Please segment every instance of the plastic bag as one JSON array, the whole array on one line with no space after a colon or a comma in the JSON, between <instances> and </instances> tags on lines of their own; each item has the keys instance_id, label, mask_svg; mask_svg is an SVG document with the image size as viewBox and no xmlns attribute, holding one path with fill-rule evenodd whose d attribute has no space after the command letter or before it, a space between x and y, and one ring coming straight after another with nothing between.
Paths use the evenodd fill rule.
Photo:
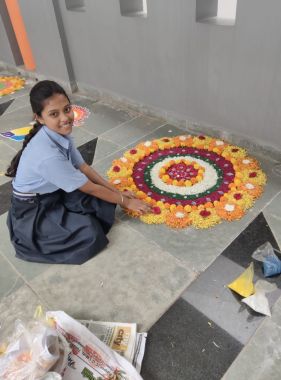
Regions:
<instances>
[{"instance_id":1,"label":"plastic bag","mask_svg":"<svg viewBox=\"0 0 281 380\"><path fill-rule=\"evenodd\" d=\"M280 259L276 255L272 246L269 242L266 242L266 243L257 248L252 255L253 258L263 263L263 272L265 277L269 277L280 274L281 272L281 263Z\"/></svg>"},{"instance_id":2,"label":"plastic bag","mask_svg":"<svg viewBox=\"0 0 281 380\"><path fill-rule=\"evenodd\" d=\"M255 290L253 282L254 274L254 267L252 262L249 267L237 278L231 283L227 285L230 289L234 291L243 297L248 297L253 294Z\"/></svg>"},{"instance_id":3,"label":"plastic bag","mask_svg":"<svg viewBox=\"0 0 281 380\"><path fill-rule=\"evenodd\" d=\"M64 356L61 351L65 350L65 346L61 344L62 340L59 336L55 328L50 326L47 322L42 320L33 320L26 324L19 320L15 321L15 329L12 335L3 343L4 351L0 356L0 379L11 380L34 380L41 379L58 362L62 362L58 359ZM66 361L59 366L60 371L64 370L62 365L66 366Z\"/></svg>"},{"instance_id":4,"label":"plastic bag","mask_svg":"<svg viewBox=\"0 0 281 380\"><path fill-rule=\"evenodd\" d=\"M261 290L257 290L256 293L246 298L242 299L242 302L248 305L250 308L259 313L267 316L271 316L271 314L267 297L266 298L265 292Z\"/></svg>"}]
</instances>

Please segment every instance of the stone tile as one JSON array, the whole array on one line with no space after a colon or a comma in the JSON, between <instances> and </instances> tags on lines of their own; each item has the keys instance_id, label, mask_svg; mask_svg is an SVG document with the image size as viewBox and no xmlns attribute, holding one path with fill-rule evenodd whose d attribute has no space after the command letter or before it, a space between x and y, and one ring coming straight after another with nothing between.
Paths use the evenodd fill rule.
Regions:
<instances>
[{"instance_id":1,"label":"stone tile","mask_svg":"<svg viewBox=\"0 0 281 380\"><path fill-rule=\"evenodd\" d=\"M136 118L119 126L113 130L111 130L103 134L102 137L113 142L122 146L125 146L137 141L145 136L155 129L159 127L164 124L163 120L150 118L144 116L140 116Z\"/></svg>"},{"instance_id":2,"label":"stone tile","mask_svg":"<svg viewBox=\"0 0 281 380\"><path fill-rule=\"evenodd\" d=\"M10 181L10 179L4 175L6 171L6 170L10 163L12 159L16 153L5 141L0 140L0 153L1 151L0 158L0 185L9 181Z\"/></svg>"},{"instance_id":3,"label":"stone tile","mask_svg":"<svg viewBox=\"0 0 281 380\"><path fill-rule=\"evenodd\" d=\"M1 235L0 244L0 251L13 266L21 275L27 282L39 275L48 269L51 265L23 261L15 257L15 251L10 241L9 232L6 223L7 213L0 216L0 237Z\"/></svg>"},{"instance_id":4,"label":"stone tile","mask_svg":"<svg viewBox=\"0 0 281 380\"><path fill-rule=\"evenodd\" d=\"M0 185L0 200L1 198L0 207L0 215L1 215L7 212L10 206L11 193L12 191L11 181L9 178L9 181L4 184Z\"/></svg>"},{"instance_id":5,"label":"stone tile","mask_svg":"<svg viewBox=\"0 0 281 380\"><path fill-rule=\"evenodd\" d=\"M29 94L25 94L14 98L12 104L6 112L5 114L7 115L10 113L15 111L20 112L22 108L29 107L29 109L31 109L30 105ZM31 113L32 115L32 112Z\"/></svg>"},{"instance_id":6,"label":"stone tile","mask_svg":"<svg viewBox=\"0 0 281 380\"><path fill-rule=\"evenodd\" d=\"M244 268L223 256L219 256L215 261L206 271L199 276L183 294L182 297L201 312L211 321L213 321L242 344L246 344L262 321L265 318L259 314L250 311L245 304L241 303L241 298L225 286L240 275L244 270Z\"/></svg>"},{"instance_id":7,"label":"stone tile","mask_svg":"<svg viewBox=\"0 0 281 380\"><path fill-rule=\"evenodd\" d=\"M109 234L110 243L108 248L86 263L80 266L53 266L30 283L32 287L42 298L46 300L52 309L60 309L79 319L86 319L137 322L141 330L145 330L152 325L190 283L194 278L194 273L180 263L166 252L149 242L143 239L142 235L132 230L122 223L117 223Z\"/></svg>"},{"instance_id":8,"label":"stone tile","mask_svg":"<svg viewBox=\"0 0 281 380\"><path fill-rule=\"evenodd\" d=\"M112 108L104 104L98 102L94 104L90 108L91 113L88 119L86 119L84 126L90 132L95 134L96 136L106 132L119 125L129 121L134 118L136 114L130 111L120 108Z\"/></svg>"},{"instance_id":9,"label":"stone tile","mask_svg":"<svg viewBox=\"0 0 281 380\"><path fill-rule=\"evenodd\" d=\"M126 220L132 228L138 231L147 239L153 241L163 249L167 250L170 254L187 263L195 272L200 272L206 269L237 236L249 223L253 218L253 214L247 213L242 220L230 223L224 222L207 230L202 230L191 227L181 230L175 230L170 228L165 225L149 225L141 222L140 220L126 216L121 220Z\"/></svg>"},{"instance_id":10,"label":"stone tile","mask_svg":"<svg viewBox=\"0 0 281 380\"><path fill-rule=\"evenodd\" d=\"M277 243L280 248L281 246L281 217L275 217L274 215L266 213L266 208L263 212L267 222L270 228Z\"/></svg>"},{"instance_id":11,"label":"stone tile","mask_svg":"<svg viewBox=\"0 0 281 380\"><path fill-rule=\"evenodd\" d=\"M13 332L14 328L14 322L19 319L25 322L32 320L36 307L40 305L48 309L47 304L42 301L32 290L28 285L25 285L22 281L21 287L7 296L3 298L0 302L0 311L1 337L9 335Z\"/></svg>"},{"instance_id":12,"label":"stone tile","mask_svg":"<svg viewBox=\"0 0 281 380\"><path fill-rule=\"evenodd\" d=\"M102 160L106 157L112 154L112 153L120 150L120 146L116 144L101 137L99 137L97 143L95 154L94 163L95 163L98 161Z\"/></svg>"},{"instance_id":13,"label":"stone tile","mask_svg":"<svg viewBox=\"0 0 281 380\"><path fill-rule=\"evenodd\" d=\"M144 380L160 380L164 379L171 380L185 380L189 379L204 380L215 380L220 379L242 348L242 345L214 323L211 329L208 324L209 320L201 313L181 298L171 307L149 331L147 341L145 354L141 373Z\"/></svg>"},{"instance_id":14,"label":"stone tile","mask_svg":"<svg viewBox=\"0 0 281 380\"><path fill-rule=\"evenodd\" d=\"M32 121L33 115L30 106L26 106L12 112L2 115L0 122L0 132L5 132L14 129L23 127L27 125ZM7 141L11 141L8 138Z\"/></svg>"},{"instance_id":15,"label":"stone tile","mask_svg":"<svg viewBox=\"0 0 281 380\"><path fill-rule=\"evenodd\" d=\"M12 293L12 292L16 290L22 285L22 281L19 275L5 258L0 249L0 300Z\"/></svg>"},{"instance_id":16,"label":"stone tile","mask_svg":"<svg viewBox=\"0 0 281 380\"><path fill-rule=\"evenodd\" d=\"M278 300L273 309L272 318L267 317L257 331L250 341L230 367L224 376L222 380L235 380L239 379L258 380L279 380L280 376L281 341L281 317L281 299Z\"/></svg>"},{"instance_id":17,"label":"stone tile","mask_svg":"<svg viewBox=\"0 0 281 380\"><path fill-rule=\"evenodd\" d=\"M83 158L88 165L92 165L95 154L96 146L97 142L97 138L95 138L82 145L78 148Z\"/></svg>"},{"instance_id":18,"label":"stone tile","mask_svg":"<svg viewBox=\"0 0 281 380\"><path fill-rule=\"evenodd\" d=\"M264 208L263 212L267 219L268 219L269 216L273 216L277 218L281 218L281 193L280 191L269 204Z\"/></svg>"},{"instance_id":19,"label":"stone tile","mask_svg":"<svg viewBox=\"0 0 281 380\"><path fill-rule=\"evenodd\" d=\"M11 99L5 102L0 103L0 116L4 114L14 101L14 99Z\"/></svg>"},{"instance_id":20,"label":"stone tile","mask_svg":"<svg viewBox=\"0 0 281 380\"><path fill-rule=\"evenodd\" d=\"M78 147L90 141L96 137L97 136L93 134L88 131L88 130L81 126L77 127L73 127L72 132L72 136L74 139L75 146Z\"/></svg>"}]
</instances>

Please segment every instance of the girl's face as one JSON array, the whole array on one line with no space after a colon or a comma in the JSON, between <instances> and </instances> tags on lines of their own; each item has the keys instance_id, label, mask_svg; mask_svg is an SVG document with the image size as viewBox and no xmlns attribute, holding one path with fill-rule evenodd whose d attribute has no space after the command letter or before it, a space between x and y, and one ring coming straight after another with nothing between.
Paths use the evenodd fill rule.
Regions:
<instances>
[{"instance_id":1,"label":"girl's face","mask_svg":"<svg viewBox=\"0 0 281 380\"><path fill-rule=\"evenodd\" d=\"M69 135L72 131L72 127L74 119L74 114L71 105L65 95L61 94L55 94L47 99L44 106L41 116L36 115L36 119L42 124L46 125L50 129L62 135Z\"/></svg>"}]
</instances>

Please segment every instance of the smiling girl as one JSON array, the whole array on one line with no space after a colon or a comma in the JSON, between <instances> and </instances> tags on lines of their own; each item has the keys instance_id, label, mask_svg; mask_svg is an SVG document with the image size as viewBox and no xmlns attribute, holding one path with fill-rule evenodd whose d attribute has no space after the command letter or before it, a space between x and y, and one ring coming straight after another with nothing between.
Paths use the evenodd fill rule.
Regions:
<instances>
[{"instance_id":1,"label":"smiling girl","mask_svg":"<svg viewBox=\"0 0 281 380\"><path fill-rule=\"evenodd\" d=\"M74 116L69 98L63 88L54 82L45 80L37 83L30 92L30 103L35 116L36 122L24 141L22 148L13 159L7 171L6 175L14 178L12 182L13 188L12 199L7 221L11 240L15 248L17 257L24 260L45 263L81 264L89 259L102 250L109 242L106 236L113 224L116 204L141 213L149 212L149 206L134 198L133 194L120 192L98 174L93 168L86 164L81 155L74 145L71 135Z\"/></svg>"}]
</instances>

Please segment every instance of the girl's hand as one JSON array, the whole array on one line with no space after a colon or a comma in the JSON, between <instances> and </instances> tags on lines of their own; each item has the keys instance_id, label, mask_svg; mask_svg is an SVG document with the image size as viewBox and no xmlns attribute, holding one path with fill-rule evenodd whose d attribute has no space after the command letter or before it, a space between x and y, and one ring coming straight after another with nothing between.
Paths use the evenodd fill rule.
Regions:
<instances>
[{"instance_id":1,"label":"girl's hand","mask_svg":"<svg viewBox=\"0 0 281 380\"><path fill-rule=\"evenodd\" d=\"M124 198L124 207L130 210L143 214L147 213L151 211L151 207L141 200L135 199L126 198L126 202Z\"/></svg>"},{"instance_id":2,"label":"girl's hand","mask_svg":"<svg viewBox=\"0 0 281 380\"><path fill-rule=\"evenodd\" d=\"M135 199L136 197L136 196L132 191L128 190L125 190L121 192L122 195L130 199Z\"/></svg>"}]
</instances>

